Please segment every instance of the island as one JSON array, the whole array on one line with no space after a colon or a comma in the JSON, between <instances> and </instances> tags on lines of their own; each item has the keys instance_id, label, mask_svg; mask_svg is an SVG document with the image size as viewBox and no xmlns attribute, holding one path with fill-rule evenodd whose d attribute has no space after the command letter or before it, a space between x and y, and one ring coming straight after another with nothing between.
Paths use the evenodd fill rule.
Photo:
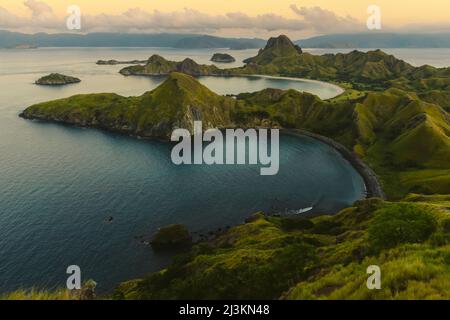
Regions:
<instances>
[{"instance_id":1,"label":"island","mask_svg":"<svg viewBox=\"0 0 450 320\"><path fill-rule=\"evenodd\" d=\"M98 65L110 65L129 64L142 64L147 62L147 60L135 60L127 61L109 60L99 60L95 63Z\"/></svg>"},{"instance_id":2,"label":"island","mask_svg":"<svg viewBox=\"0 0 450 320\"><path fill-rule=\"evenodd\" d=\"M81 80L77 78L60 74L58 73L52 73L52 74L42 77L35 82L35 84L40 85L57 86L70 84L77 83L81 82Z\"/></svg>"},{"instance_id":3,"label":"island","mask_svg":"<svg viewBox=\"0 0 450 320\"><path fill-rule=\"evenodd\" d=\"M212 56L211 61L221 63L231 63L236 61L234 57L228 54L224 53L216 53Z\"/></svg>"},{"instance_id":4,"label":"island","mask_svg":"<svg viewBox=\"0 0 450 320\"><path fill-rule=\"evenodd\" d=\"M158 55L153 55L147 60L145 65L130 66L124 68L119 72L123 75L128 76L134 75L145 76L155 76L168 75L173 72L181 72L193 76L218 75L225 74L222 70L213 65L203 65L197 64L194 60L187 58L180 62L169 61Z\"/></svg>"},{"instance_id":5,"label":"island","mask_svg":"<svg viewBox=\"0 0 450 320\"><path fill-rule=\"evenodd\" d=\"M16 49L27 49L25 50L32 49L37 49L38 47L38 46L31 44L18 44L11 48Z\"/></svg>"}]
</instances>

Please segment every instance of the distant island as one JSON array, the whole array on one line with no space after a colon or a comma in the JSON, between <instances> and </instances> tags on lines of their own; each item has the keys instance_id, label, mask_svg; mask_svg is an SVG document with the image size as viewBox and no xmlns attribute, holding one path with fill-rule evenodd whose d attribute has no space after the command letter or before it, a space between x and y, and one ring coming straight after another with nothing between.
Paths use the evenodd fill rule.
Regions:
<instances>
[{"instance_id":1,"label":"distant island","mask_svg":"<svg viewBox=\"0 0 450 320\"><path fill-rule=\"evenodd\" d=\"M14 49L37 49L38 47L38 46L30 44L19 44L12 47Z\"/></svg>"},{"instance_id":2,"label":"distant island","mask_svg":"<svg viewBox=\"0 0 450 320\"><path fill-rule=\"evenodd\" d=\"M211 59L211 61L215 62L224 63L231 63L236 61L234 57L228 54L224 53L215 53Z\"/></svg>"},{"instance_id":3,"label":"distant island","mask_svg":"<svg viewBox=\"0 0 450 320\"><path fill-rule=\"evenodd\" d=\"M128 76L134 75L147 76L155 76L168 75L173 72L180 72L194 76L216 75L220 75L224 73L220 69L213 65L203 65L197 64L194 60L187 58L180 62L169 61L158 55L153 55L147 60L145 65L130 66L124 68L119 72L123 75Z\"/></svg>"},{"instance_id":4,"label":"distant island","mask_svg":"<svg viewBox=\"0 0 450 320\"><path fill-rule=\"evenodd\" d=\"M40 85L57 86L70 84L77 83L81 82L81 80L77 78L60 74L58 73L52 73L52 74L42 77L35 82L35 84Z\"/></svg>"},{"instance_id":5,"label":"distant island","mask_svg":"<svg viewBox=\"0 0 450 320\"><path fill-rule=\"evenodd\" d=\"M428 34L410 33L409 34L397 33L368 32L364 33L333 34L311 37L311 38L295 41L295 43L305 48L329 48L333 49L346 48L376 48L380 49L391 48L450 48L450 33L432 33Z\"/></svg>"},{"instance_id":6,"label":"distant island","mask_svg":"<svg viewBox=\"0 0 450 320\"><path fill-rule=\"evenodd\" d=\"M30 34L0 30L0 47L7 48L22 44L34 44L40 47L166 47L192 49L209 48L227 48L236 50L249 49L255 49L264 46L265 42L263 39L249 38L229 38L206 35L194 34L154 33L156 34L140 33L100 33L78 34L73 33L53 34L42 33Z\"/></svg>"},{"instance_id":7,"label":"distant island","mask_svg":"<svg viewBox=\"0 0 450 320\"><path fill-rule=\"evenodd\" d=\"M99 60L95 63L98 65L110 65L129 64L142 64L147 62L147 60L135 60L127 61L109 60Z\"/></svg>"}]
</instances>

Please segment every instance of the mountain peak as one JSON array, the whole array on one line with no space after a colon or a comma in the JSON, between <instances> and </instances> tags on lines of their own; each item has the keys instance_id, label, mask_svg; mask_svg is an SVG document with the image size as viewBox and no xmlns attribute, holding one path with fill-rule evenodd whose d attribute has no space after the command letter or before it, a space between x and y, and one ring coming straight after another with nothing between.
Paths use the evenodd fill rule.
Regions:
<instances>
[{"instance_id":1,"label":"mountain peak","mask_svg":"<svg viewBox=\"0 0 450 320\"><path fill-rule=\"evenodd\" d=\"M183 92L185 96L190 96L215 95L215 94L193 77L185 73L179 72L171 72L166 79L160 86L155 89L157 91L165 91L169 92L169 96L172 97L178 93Z\"/></svg>"},{"instance_id":2,"label":"mountain peak","mask_svg":"<svg viewBox=\"0 0 450 320\"><path fill-rule=\"evenodd\" d=\"M266 64L271 63L273 59L302 54L302 49L298 46L293 43L286 35L281 35L277 37L273 37L269 39L264 49L261 49L256 57L251 58L244 60L245 63L249 63Z\"/></svg>"},{"instance_id":3,"label":"mountain peak","mask_svg":"<svg viewBox=\"0 0 450 320\"><path fill-rule=\"evenodd\" d=\"M281 35L277 37L271 37L268 41L264 50L267 50L273 48L277 48L294 49L298 53L302 53L302 51L300 47L296 45L285 35Z\"/></svg>"}]
</instances>

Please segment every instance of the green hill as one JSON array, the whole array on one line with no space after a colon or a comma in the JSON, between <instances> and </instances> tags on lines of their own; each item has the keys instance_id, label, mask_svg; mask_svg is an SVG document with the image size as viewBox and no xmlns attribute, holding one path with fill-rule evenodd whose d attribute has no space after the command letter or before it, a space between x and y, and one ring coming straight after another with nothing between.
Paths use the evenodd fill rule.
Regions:
<instances>
[{"instance_id":1,"label":"green hill","mask_svg":"<svg viewBox=\"0 0 450 320\"><path fill-rule=\"evenodd\" d=\"M277 38L271 38L266 47L259 52L257 56L246 60L246 66L229 70L230 74L261 74L291 76L321 80L350 83L354 88L359 89L384 90L392 86L405 89L418 88L422 91L430 87L449 88L448 78L449 74L448 69L438 69L430 66L426 66L417 68L380 50L369 51L365 53L356 50L349 53L327 54L318 56L303 52L299 47L295 45L284 35Z\"/></svg>"},{"instance_id":2,"label":"green hill","mask_svg":"<svg viewBox=\"0 0 450 320\"><path fill-rule=\"evenodd\" d=\"M20 116L24 118L53 121L86 127L98 128L143 137L158 137L167 139L175 128L186 128L192 130L194 120L202 120L205 128L221 127L230 124L230 112L234 107L235 103L233 99L217 95L188 75L173 72L159 87L138 97L124 97L111 93L79 95L68 98L42 103L29 107Z\"/></svg>"},{"instance_id":3,"label":"green hill","mask_svg":"<svg viewBox=\"0 0 450 320\"><path fill-rule=\"evenodd\" d=\"M352 99L337 98L324 101L313 95L292 90L285 91L273 89L267 89L260 92L237 95L239 103L233 111L232 118L237 125L258 126L262 124L290 128L302 128L335 139L357 153L372 166L381 177L387 193L390 197L399 198L410 192L435 193L450 194L450 134L449 115L440 105L422 100L418 95L394 88L383 92L367 92Z\"/></svg>"},{"instance_id":4,"label":"green hill","mask_svg":"<svg viewBox=\"0 0 450 320\"><path fill-rule=\"evenodd\" d=\"M168 75L173 72L179 72L194 76L211 75L217 75L221 73L220 69L213 65L200 65L191 59L187 58L180 62L169 61L158 55L154 55L150 57L145 65L138 65L126 67L120 70L120 73L126 76L132 75L155 76L164 75Z\"/></svg>"},{"instance_id":5,"label":"green hill","mask_svg":"<svg viewBox=\"0 0 450 320\"><path fill-rule=\"evenodd\" d=\"M251 63L262 65L270 64L276 59L282 57L293 57L297 56L302 53L301 47L296 46L285 34L275 38L275 37L269 39L264 49L261 49L256 57L250 58L243 61L248 64Z\"/></svg>"},{"instance_id":6,"label":"green hill","mask_svg":"<svg viewBox=\"0 0 450 320\"><path fill-rule=\"evenodd\" d=\"M373 167L380 177L390 198L400 198L410 192L429 193L450 193L450 137L449 114L438 104L445 100L446 95L442 93L417 94L394 88L381 92L354 92L345 99L341 97L324 101L312 94L289 90L266 89L259 92L238 95L236 99L217 95L188 75L173 72L159 87L139 97L123 97L113 94L79 95L65 99L38 104L28 108L20 115L25 118L61 122L80 126L99 128L142 137L168 138L175 127L192 129L193 120L203 120L204 128L243 127L255 127L262 126L305 129L334 139L356 152Z\"/></svg>"}]
</instances>

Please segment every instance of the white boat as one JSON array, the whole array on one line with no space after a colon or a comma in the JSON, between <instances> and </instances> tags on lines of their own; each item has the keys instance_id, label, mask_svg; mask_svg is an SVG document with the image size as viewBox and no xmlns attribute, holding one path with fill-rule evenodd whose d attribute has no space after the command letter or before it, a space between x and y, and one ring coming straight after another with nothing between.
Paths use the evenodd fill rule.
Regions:
<instances>
[{"instance_id":1,"label":"white boat","mask_svg":"<svg viewBox=\"0 0 450 320\"><path fill-rule=\"evenodd\" d=\"M308 207L306 208L300 209L298 210L294 210L287 213L291 214L300 214L311 211L314 208L312 207Z\"/></svg>"}]
</instances>

